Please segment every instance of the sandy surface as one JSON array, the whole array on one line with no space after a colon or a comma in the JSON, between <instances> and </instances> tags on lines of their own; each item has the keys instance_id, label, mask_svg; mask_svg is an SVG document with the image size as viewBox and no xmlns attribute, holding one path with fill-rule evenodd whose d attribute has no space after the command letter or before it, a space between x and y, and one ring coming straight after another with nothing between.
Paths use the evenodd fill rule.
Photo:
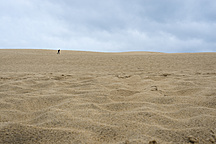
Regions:
<instances>
[{"instance_id":1,"label":"sandy surface","mask_svg":"<svg viewBox=\"0 0 216 144\"><path fill-rule=\"evenodd\" d=\"M148 53L143 52L121 53L101 53L66 51L62 51L60 55L56 55L57 51L45 50L2 50L0 52L0 143L65 143L71 143L75 144L84 143L96 144L117 143L122 144L127 143L132 144L153 143L164 144L171 143L175 144L190 143L216 143L216 53L180 54Z\"/></svg>"}]
</instances>

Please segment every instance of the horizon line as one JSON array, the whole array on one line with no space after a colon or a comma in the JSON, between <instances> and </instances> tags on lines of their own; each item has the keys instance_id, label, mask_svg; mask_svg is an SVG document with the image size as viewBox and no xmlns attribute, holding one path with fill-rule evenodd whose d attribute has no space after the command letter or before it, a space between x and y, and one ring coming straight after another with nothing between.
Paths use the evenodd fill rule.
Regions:
<instances>
[{"instance_id":1,"label":"horizon line","mask_svg":"<svg viewBox=\"0 0 216 144\"><path fill-rule=\"evenodd\" d=\"M216 51L190 51L174 52L170 52L156 51L140 50L135 50L131 51L133 50L117 51L104 51L88 50L84 50L74 49L58 48L48 48L42 47L44 48L39 47L41 48L37 47L0 47L0 49L16 49L16 50L20 49L24 49L28 50L26 49L32 50L30 49L46 50L58 50L58 49L66 51L76 51L91 52L95 52L110 53L117 53L132 52L145 52L160 53L216 53Z\"/></svg>"}]
</instances>

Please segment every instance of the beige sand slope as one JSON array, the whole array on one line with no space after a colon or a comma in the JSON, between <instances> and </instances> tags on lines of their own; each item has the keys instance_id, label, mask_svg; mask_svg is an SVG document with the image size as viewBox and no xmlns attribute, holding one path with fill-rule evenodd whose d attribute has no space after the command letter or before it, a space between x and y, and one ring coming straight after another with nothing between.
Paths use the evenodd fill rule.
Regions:
<instances>
[{"instance_id":1,"label":"beige sand slope","mask_svg":"<svg viewBox=\"0 0 216 144\"><path fill-rule=\"evenodd\" d=\"M103 143L120 143L118 144L130 143L134 144L139 143L171 143L175 144L190 143L216 143L216 53L180 54L148 53L141 52L125 53L100 53L86 52L64 51L58 56L57 51L45 50L0 50L0 143L75 143L88 143L92 144Z\"/></svg>"}]
</instances>

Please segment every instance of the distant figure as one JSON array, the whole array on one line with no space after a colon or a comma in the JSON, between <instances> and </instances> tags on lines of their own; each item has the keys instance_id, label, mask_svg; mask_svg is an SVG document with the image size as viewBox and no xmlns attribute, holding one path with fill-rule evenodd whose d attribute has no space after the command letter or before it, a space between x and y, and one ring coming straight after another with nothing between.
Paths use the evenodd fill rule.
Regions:
<instances>
[{"instance_id":1,"label":"distant figure","mask_svg":"<svg viewBox=\"0 0 216 144\"><path fill-rule=\"evenodd\" d=\"M58 54L60 54L60 48L57 53Z\"/></svg>"}]
</instances>

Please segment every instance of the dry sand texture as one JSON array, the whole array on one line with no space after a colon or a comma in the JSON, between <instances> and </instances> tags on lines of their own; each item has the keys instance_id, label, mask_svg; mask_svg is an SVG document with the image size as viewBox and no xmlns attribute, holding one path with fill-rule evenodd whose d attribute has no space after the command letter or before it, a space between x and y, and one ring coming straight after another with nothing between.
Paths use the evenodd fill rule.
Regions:
<instances>
[{"instance_id":1,"label":"dry sand texture","mask_svg":"<svg viewBox=\"0 0 216 144\"><path fill-rule=\"evenodd\" d=\"M216 53L180 54L146 53L142 52L124 53L102 53L86 52L64 51L58 56L57 51L45 50L0 50L0 143L57 143L70 143L77 144L81 143L98 144L118 143L120 144L129 143L133 144L152 143L165 144L170 143L174 144L195 143L207 144L216 142Z\"/></svg>"}]
</instances>

